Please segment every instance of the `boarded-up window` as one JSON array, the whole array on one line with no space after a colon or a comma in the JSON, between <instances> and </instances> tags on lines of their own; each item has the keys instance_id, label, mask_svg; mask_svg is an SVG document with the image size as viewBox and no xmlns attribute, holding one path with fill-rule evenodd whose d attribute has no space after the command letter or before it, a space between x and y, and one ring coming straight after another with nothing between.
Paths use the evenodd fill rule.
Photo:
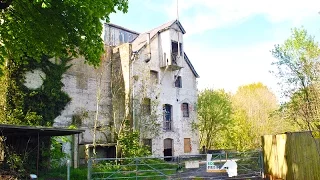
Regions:
<instances>
[{"instance_id":1,"label":"boarded-up window","mask_svg":"<svg viewBox=\"0 0 320 180\"><path fill-rule=\"evenodd\" d=\"M153 70L151 70L150 73L150 79L152 83L157 84L159 83L158 76L158 72Z\"/></svg>"},{"instance_id":2,"label":"boarded-up window","mask_svg":"<svg viewBox=\"0 0 320 180\"><path fill-rule=\"evenodd\" d=\"M142 113L145 115L151 115L151 99L149 98L143 98L142 107Z\"/></svg>"},{"instance_id":3,"label":"boarded-up window","mask_svg":"<svg viewBox=\"0 0 320 180\"><path fill-rule=\"evenodd\" d=\"M189 104L187 103L183 103L182 106L183 117L189 117Z\"/></svg>"},{"instance_id":4,"label":"boarded-up window","mask_svg":"<svg viewBox=\"0 0 320 180\"><path fill-rule=\"evenodd\" d=\"M152 152L152 139L143 139L143 145L147 146L147 147L150 152Z\"/></svg>"},{"instance_id":5,"label":"boarded-up window","mask_svg":"<svg viewBox=\"0 0 320 180\"><path fill-rule=\"evenodd\" d=\"M190 153L191 151L191 142L190 138L184 138L184 153Z\"/></svg>"}]
</instances>

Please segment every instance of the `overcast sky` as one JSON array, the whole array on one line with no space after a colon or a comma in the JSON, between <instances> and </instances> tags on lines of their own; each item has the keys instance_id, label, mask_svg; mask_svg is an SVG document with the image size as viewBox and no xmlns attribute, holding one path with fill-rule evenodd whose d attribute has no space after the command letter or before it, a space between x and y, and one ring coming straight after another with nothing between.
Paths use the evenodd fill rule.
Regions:
<instances>
[{"instance_id":1,"label":"overcast sky","mask_svg":"<svg viewBox=\"0 0 320 180\"><path fill-rule=\"evenodd\" d=\"M179 0L179 19L186 31L184 38L184 49L195 68L200 76L198 85L199 91L208 88L221 88L231 92L235 92L239 86L256 82L261 82L269 87L279 97L279 89L277 85L277 81L269 71L273 68L271 64L274 60L270 52L274 45L281 43L290 36L290 30L294 27L303 27L307 29L309 33L316 36L320 36L320 1L316 0L262 0ZM145 32L158 26L164 23L177 18L177 0L129 0L129 12L125 14L119 13L111 15L111 23L119 25L138 32Z\"/></svg>"}]
</instances>

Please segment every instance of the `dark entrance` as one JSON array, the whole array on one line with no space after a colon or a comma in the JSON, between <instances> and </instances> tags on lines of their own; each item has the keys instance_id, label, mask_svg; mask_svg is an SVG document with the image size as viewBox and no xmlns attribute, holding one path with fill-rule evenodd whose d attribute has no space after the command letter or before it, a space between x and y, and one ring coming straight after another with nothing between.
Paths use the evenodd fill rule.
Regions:
<instances>
[{"instance_id":1,"label":"dark entrance","mask_svg":"<svg viewBox=\"0 0 320 180\"><path fill-rule=\"evenodd\" d=\"M164 159L167 161L171 161L172 160L173 152L173 140L169 138L165 139L164 140L164 154L165 158L167 155L168 157Z\"/></svg>"}]
</instances>

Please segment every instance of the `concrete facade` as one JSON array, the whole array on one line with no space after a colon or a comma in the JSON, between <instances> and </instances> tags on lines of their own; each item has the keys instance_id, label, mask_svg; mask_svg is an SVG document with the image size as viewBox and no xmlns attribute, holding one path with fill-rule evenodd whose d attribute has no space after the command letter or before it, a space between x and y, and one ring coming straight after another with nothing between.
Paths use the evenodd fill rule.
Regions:
<instances>
[{"instance_id":1,"label":"concrete facade","mask_svg":"<svg viewBox=\"0 0 320 180\"><path fill-rule=\"evenodd\" d=\"M197 81L198 75L183 49L183 36L185 32L179 21L172 21L148 32L140 34L116 25L106 24L103 36L106 47L106 53L101 59L101 66L97 69L83 63L84 59L76 59L71 62L73 65L63 77L64 89L73 99L60 116L55 119L55 126L68 126L73 123L87 131L74 140L79 142L80 146L71 147L70 144L65 146L67 150L72 148L82 156L84 149L83 145L92 145L94 137L98 143L107 147L113 146L115 142L113 135L122 119L130 118L134 128L141 131L141 140L152 146L152 152L154 156L174 156L186 154L199 154L199 143L198 130L193 128L193 123L197 123L197 113L196 109L197 95ZM93 130L96 125L96 138ZM148 114L141 110L147 108ZM144 104L145 100L149 100L147 104ZM178 79L180 83L176 84Z\"/></svg>"}]
</instances>

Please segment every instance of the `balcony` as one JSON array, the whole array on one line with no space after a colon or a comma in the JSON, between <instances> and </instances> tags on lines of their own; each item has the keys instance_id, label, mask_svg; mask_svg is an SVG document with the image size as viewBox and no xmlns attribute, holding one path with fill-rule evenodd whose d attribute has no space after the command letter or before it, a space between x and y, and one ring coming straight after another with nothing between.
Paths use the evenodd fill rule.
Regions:
<instances>
[{"instance_id":1,"label":"balcony","mask_svg":"<svg viewBox=\"0 0 320 180\"><path fill-rule=\"evenodd\" d=\"M165 121L164 122L164 128L162 128L166 131L171 131L172 129L172 121L170 120L171 121L167 120Z\"/></svg>"},{"instance_id":2,"label":"balcony","mask_svg":"<svg viewBox=\"0 0 320 180\"><path fill-rule=\"evenodd\" d=\"M182 67L183 56L180 56L177 52L175 53L171 53L171 56L167 58L166 55L166 53L164 53L164 57L162 63L160 65L161 68L168 68L166 69L171 70L173 71L181 69Z\"/></svg>"}]
</instances>

